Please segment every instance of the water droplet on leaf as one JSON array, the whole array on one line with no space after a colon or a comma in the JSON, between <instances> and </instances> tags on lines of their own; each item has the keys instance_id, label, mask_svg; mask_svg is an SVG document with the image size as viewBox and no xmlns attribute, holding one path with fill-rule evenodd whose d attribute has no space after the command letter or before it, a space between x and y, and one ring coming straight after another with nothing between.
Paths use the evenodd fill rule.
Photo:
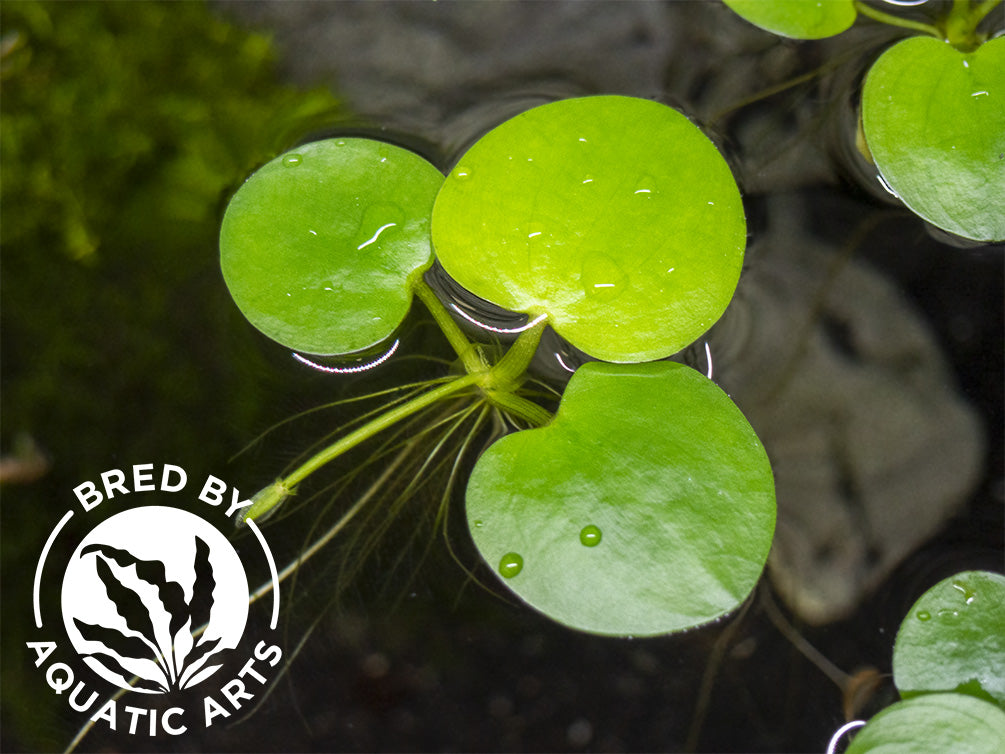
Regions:
<instances>
[{"instance_id":1,"label":"water droplet on leaf","mask_svg":"<svg viewBox=\"0 0 1005 754\"><path fill-rule=\"evenodd\" d=\"M594 547L600 543L602 536L602 532L600 528L592 524L584 527L580 533L580 540L583 545L589 547Z\"/></svg>"},{"instance_id":2,"label":"water droplet on leaf","mask_svg":"<svg viewBox=\"0 0 1005 754\"><path fill-rule=\"evenodd\" d=\"M960 616L958 611L950 608L943 608L938 611L938 616L941 621L949 623L954 623L958 621Z\"/></svg>"},{"instance_id":3,"label":"water droplet on leaf","mask_svg":"<svg viewBox=\"0 0 1005 754\"><path fill-rule=\"evenodd\" d=\"M965 603L969 605L973 602L976 596L976 592L965 584L958 582L953 582L952 587L962 593L965 600Z\"/></svg>"},{"instance_id":4,"label":"water droplet on leaf","mask_svg":"<svg viewBox=\"0 0 1005 754\"><path fill-rule=\"evenodd\" d=\"M609 257L600 253L587 256L583 264L581 272L581 284L588 297L601 301L609 301L622 294L627 286L628 278L619 266Z\"/></svg>"},{"instance_id":5,"label":"water droplet on leaf","mask_svg":"<svg viewBox=\"0 0 1005 754\"><path fill-rule=\"evenodd\" d=\"M503 556L499 564L499 572L505 578L512 578L519 574L523 567L523 559L521 555L511 552Z\"/></svg>"},{"instance_id":6,"label":"water droplet on leaf","mask_svg":"<svg viewBox=\"0 0 1005 754\"><path fill-rule=\"evenodd\" d=\"M931 619L931 615L928 611L924 610L919 610L916 615L918 619L922 621L927 621Z\"/></svg>"},{"instance_id":7,"label":"water droplet on leaf","mask_svg":"<svg viewBox=\"0 0 1005 754\"><path fill-rule=\"evenodd\" d=\"M640 197L650 198L658 193L653 177L649 175L643 175L637 182L633 191L633 194Z\"/></svg>"},{"instance_id":8,"label":"water droplet on leaf","mask_svg":"<svg viewBox=\"0 0 1005 754\"><path fill-rule=\"evenodd\" d=\"M472 173L471 169L465 166L459 166L455 168L454 173L455 177L459 180L466 180L470 179Z\"/></svg>"},{"instance_id":9,"label":"water droplet on leaf","mask_svg":"<svg viewBox=\"0 0 1005 754\"><path fill-rule=\"evenodd\" d=\"M294 167L300 165L302 162L302 156L298 153L289 153L284 157L282 162L285 167Z\"/></svg>"}]
</instances>

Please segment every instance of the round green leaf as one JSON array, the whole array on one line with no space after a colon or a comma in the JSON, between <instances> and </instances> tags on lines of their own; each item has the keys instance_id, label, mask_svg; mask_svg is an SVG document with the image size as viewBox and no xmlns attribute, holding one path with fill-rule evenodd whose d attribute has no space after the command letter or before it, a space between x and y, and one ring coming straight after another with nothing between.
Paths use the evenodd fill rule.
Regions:
<instances>
[{"instance_id":1,"label":"round green leaf","mask_svg":"<svg viewBox=\"0 0 1005 754\"><path fill-rule=\"evenodd\" d=\"M742 264L746 236L742 200L729 168L710 140L681 113L653 101L620 96L598 96L558 101L526 111L489 132L463 156L447 178L434 206L432 233L437 256L449 274L472 293L512 311L547 316L552 327L568 341L597 358L624 363L662 358L688 345L717 320L733 296Z\"/></svg>"},{"instance_id":2,"label":"round green leaf","mask_svg":"<svg viewBox=\"0 0 1005 754\"><path fill-rule=\"evenodd\" d=\"M856 21L857 13L852 0L825 0L819 3L808 0L724 0L725 4L744 19L760 28L781 36L800 39L818 39L837 35L848 29Z\"/></svg>"},{"instance_id":3,"label":"round green leaf","mask_svg":"<svg viewBox=\"0 0 1005 754\"><path fill-rule=\"evenodd\" d=\"M962 572L940 582L924 593L911 609L899 629L894 648L893 662L894 682L903 697L925 692L953 690L968 693L993 701L1005 708L1005 576L985 571Z\"/></svg>"},{"instance_id":4,"label":"round green leaf","mask_svg":"<svg viewBox=\"0 0 1005 754\"><path fill-rule=\"evenodd\" d=\"M913 37L895 44L878 59L866 77L862 102L862 122L867 145L884 180L912 211L939 228L970 239L982 241L1005 241L1005 45L1005 37L991 40L970 53L960 52L947 43L928 37Z\"/></svg>"},{"instance_id":5,"label":"round green leaf","mask_svg":"<svg viewBox=\"0 0 1005 754\"><path fill-rule=\"evenodd\" d=\"M715 384L688 367L667 361L626 367L592 361L580 367L569 382L554 420L545 427L511 434L494 443L477 461L466 492L468 522L477 548L505 584L530 605L559 622L580 630L609 635L654 635L687 629L717 618L738 606L756 584L767 558L776 518L772 473L764 449L739 410Z\"/></svg>"},{"instance_id":6,"label":"round green leaf","mask_svg":"<svg viewBox=\"0 0 1005 754\"><path fill-rule=\"evenodd\" d=\"M869 752L880 752L884 754L931 754L935 752L951 752L955 754L1000 754L1005 748L1005 713L991 704L967 695L942 693L927 695L899 702L877 713L854 737L845 754L865 754Z\"/></svg>"},{"instance_id":7,"label":"round green leaf","mask_svg":"<svg viewBox=\"0 0 1005 754\"><path fill-rule=\"evenodd\" d=\"M233 196L223 219L220 240L223 276L234 300L251 323L267 335L290 348L314 354L347 354L375 346L393 333L407 313L411 299L410 277L429 267L432 261L429 228L432 205L444 177L435 167L416 154L395 146L363 138L345 138L308 143L275 159L254 173Z\"/></svg>"}]
</instances>

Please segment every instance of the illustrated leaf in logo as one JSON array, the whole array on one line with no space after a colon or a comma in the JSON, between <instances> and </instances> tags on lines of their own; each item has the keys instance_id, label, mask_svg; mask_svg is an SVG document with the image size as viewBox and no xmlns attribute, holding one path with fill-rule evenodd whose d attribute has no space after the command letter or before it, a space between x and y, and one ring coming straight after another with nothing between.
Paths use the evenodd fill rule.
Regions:
<instances>
[{"instance_id":1,"label":"illustrated leaf in logo","mask_svg":"<svg viewBox=\"0 0 1005 754\"><path fill-rule=\"evenodd\" d=\"M186 601L182 584L167 579L165 563L156 559L144 560L123 549L104 544L92 544L82 550L81 557L95 553L95 569L116 612L125 621L128 634L115 628L74 620L82 639L102 645L104 651L89 652L85 656L124 678L140 676L135 688L161 693L196 685L222 666L207 666L209 659L224 649L221 645L222 637L209 638L204 632L197 643L193 632L210 624L214 602L214 593L218 583L210 557L211 549L208 542L196 535L194 560L192 566L194 577L191 600ZM151 593L123 583L110 566L113 562L123 569L134 567L136 580L153 588L164 610L150 609ZM161 672L157 678L126 669L130 661L153 660Z\"/></svg>"},{"instance_id":2,"label":"illustrated leaf in logo","mask_svg":"<svg viewBox=\"0 0 1005 754\"><path fill-rule=\"evenodd\" d=\"M74 617L74 623L83 638L88 641L102 644L113 652L94 651L85 656L93 658L114 672L122 676L125 681L133 675L121 665L120 658L153 659L160 661L156 647L151 647L145 640L138 637L125 635L118 630L95 624L88 624ZM168 691L166 674L163 680L153 681L146 679L139 679L135 685L140 688L160 692Z\"/></svg>"},{"instance_id":3,"label":"illustrated leaf in logo","mask_svg":"<svg viewBox=\"0 0 1005 754\"><path fill-rule=\"evenodd\" d=\"M124 668L117 657L109 653L96 651L83 656L87 659L91 659L101 664L106 669L117 675L122 679L119 683L126 683L131 689L146 691L152 693L165 693L169 690L161 683L148 680L135 675Z\"/></svg>"},{"instance_id":4,"label":"illustrated leaf in logo","mask_svg":"<svg viewBox=\"0 0 1005 754\"><path fill-rule=\"evenodd\" d=\"M138 637L128 636L117 630L96 624L86 623L74 617L74 623L84 639L88 641L101 643L114 651L121 656L139 659L149 659L154 654L146 642Z\"/></svg>"},{"instance_id":5,"label":"illustrated leaf in logo","mask_svg":"<svg viewBox=\"0 0 1005 754\"><path fill-rule=\"evenodd\" d=\"M195 647L190 655L179 684L179 688L186 688L197 683L210 674L210 672L198 673L212 655L219 651L218 646L222 642L220 638L208 640L204 637L202 641ZM221 666L214 666L214 670Z\"/></svg>"},{"instance_id":6,"label":"illustrated leaf in logo","mask_svg":"<svg viewBox=\"0 0 1005 754\"><path fill-rule=\"evenodd\" d=\"M217 583L209 557L209 545L196 535L196 552L193 567L196 576L193 587L193 595L189 605L189 617L188 626L190 631L200 626L209 624L214 601L213 596ZM197 683L209 674L195 675L212 655L219 651L220 638L209 640L204 633L201 640L192 650L185 659L185 670L180 675L180 689Z\"/></svg>"},{"instance_id":7,"label":"illustrated leaf in logo","mask_svg":"<svg viewBox=\"0 0 1005 754\"><path fill-rule=\"evenodd\" d=\"M108 596L115 606L118 613L126 622L127 628L138 633L149 641L152 645L156 645L156 637L153 625L146 607L141 598L136 592L122 584L112 572L110 567L105 560L97 558L95 563L97 572L104 586Z\"/></svg>"},{"instance_id":8,"label":"illustrated leaf in logo","mask_svg":"<svg viewBox=\"0 0 1005 754\"><path fill-rule=\"evenodd\" d=\"M213 602L213 592L217 584L209 557L210 546L200 537L196 536L196 551L194 565L196 577L193 588L193 595L189 605L190 624L193 628L209 623Z\"/></svg>"},{"instance_id":9,"label":"illustrated leaf in logo","mask_svg":"<svg viewBox=\"0 0 1005 754\"><path fill-rule=\"evenodd\" d=\"M169 687L172 673L164 653L158 649L156 633L147 607L138 593L125 585L115 576L106 560L101 557L95 557L96 571L105 588L106 594L115 607L118 615L125 620L127 628L144 638L131 642L116 641L112 644L102 641L109 649L118 652L120 657L139 660L148 659L151 655L160 667L163 679L146 678ZM124 639L131 638L117 631L110 629L105 638L117 636ZM120 651L119 647L130 647L135 651Z\"/></svg>"},{"instance_id":10,"label":"illustrated leaf in logo","mask_svg":"<svg viewBox=\"0 0 1005 754\"><path fill-rule=\"evenodd\" d=\"M185 601L184 592L180 584L166 579L165 564L158 560L145 561L137 558L129 551L102 544L96 544L86 547L81 553L81 557L92 552L97 552L123 567L135 565L138 578L156 587L162 604L171 616L168 633L173 637L184 624L188 616L188 607Z\"/></svg>"}]
</instances>

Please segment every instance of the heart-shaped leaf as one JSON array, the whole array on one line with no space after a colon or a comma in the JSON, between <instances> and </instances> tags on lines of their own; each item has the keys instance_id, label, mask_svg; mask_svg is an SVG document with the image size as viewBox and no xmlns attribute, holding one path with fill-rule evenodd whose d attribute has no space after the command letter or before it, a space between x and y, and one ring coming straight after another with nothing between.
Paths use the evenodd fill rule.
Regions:
<instances>
[{"instance_id":1,"label":"heart-shaped leaf","mask_svg":"<svg viewBox=\"0 0 1005 754\"><path fill-rule=\"evenodd\" d=\"M230 201L220 230L221 264L226 283L241 312L262 332L290 348L314 354L347 354L372 347L389 337L407 314L412 295L409 278L427 268L433 262L429 231L432 206L444 176L432 165L411 151L370 139L344 138L308 143L269 162L247 180Z\"/></svg>"},{"instance_id":2,"label":"heart-shaped leaf","mask_svg":"<svg viewBox=\"0 0 1005 754\"><path fill-rule=\"evenodd\" d=\"M806 0L724 0L725 4L744 19L760 28L781 36L800 39L818 39L837 35L848 29L856 21L857 13L852 0L827 0L823 2L813 2Z\"/></svg>"},{"instance_id":3,"label":"heart-shaped leaf","mask_svg":"<svg viewBox=\"0 0 1005 754\"><path fill-rule=\"evenodd\" d=\"M467 516L474 541L483 557L521 598L556 621L578 629L607 635L654 635L687 629L718 618L740 604L757 582L767 558L776 518L772 473L764 449L739 410L715 384L688 367L667 361L628 367L591 361L579 368L569 382L554 420L547 426L506 436L491 446L477 462L467 488Z\"/></svg>"},{"instance_id":4,"label":"heart-shaped leaf","mask_svg":"<svg viewBox=\"0 0 1005 754\"><path fill-rule=\"evenodd\" d=\"M960 691L993 701L1005 708L1005 576L985 571L962 572L941 581L923 594L907 614L897 634L893 657L894 682L903 697L931 691Z\"/></svg>"},{"instance_id":5,"label":"heart-shaped leaf","mask_svg":"<svg viewBox=\"0 0 1005 754\"><path fill-rule=\"evenodd\" d=\"M951 752L955 754L998 754L1005 749L1005 714L990 703L962 694L930 694L899 702L879 712L858 732L846 750L846 754L866 754L871 751L886 754L930 754L934 752Z\"/></svg>"},{"instance_id":6,"label":"heart-shaped leaf","mask_svg":"<svg viewBox=\"0 0 1005 754\"><path fill-rule=\"evenodd\" d=\"M597 358L628 363L665 357L688 345L716 321L732 298L742 264L746 235L742 201L731 172L712 142L681 113L657 102L622 96L598 96L559 101L528 110L487 133L462 157L447 178L434 206L432 233L437 256L449 274L472 293L512 311L546 316L554 329L574 345Z\"/></svg>"},{"instance_id":7,"label":"heart-shaped leaf","mask_svg":"<svg viewBox=\"0 0 1005 754\"><path fill-rule=\"evenodd\" d=\"M981 241L1005 241L1005 38L992 39L972 52L962 53L946 43L930 37L914 37L895 44L878 59L867 75L862 98L862 123L867 145L883 178L911 210L935 226L964 237Z\"/></svg>"}]
</instances>

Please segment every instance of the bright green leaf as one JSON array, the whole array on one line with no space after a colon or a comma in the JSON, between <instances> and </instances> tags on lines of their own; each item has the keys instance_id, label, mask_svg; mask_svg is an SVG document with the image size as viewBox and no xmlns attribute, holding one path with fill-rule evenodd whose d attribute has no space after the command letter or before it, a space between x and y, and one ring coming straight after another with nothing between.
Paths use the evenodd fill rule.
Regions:
<instances>
[{"instance_id":1,"label":"bright green leaf","mask_svg":"<svg viewBox=\"0 0 1005 754\"><path fill-rule=\"evenodd\" d=\"M897 636L893 658L894 682L903 697L934 691L962 691L993 701L1005 707L1005 576L985 571L962 572L941 581L922 595L904 619Z\"/></svg>"},{"instance_id":2,"label":"bright green leaf","mask_svg":"<svg viewBox=\"0 0 1005 754\"><path fill-rule=\"evenodd\" d=\"M621 362L644 361L668 356L692 342L719 318L733 295L742 264L746 235L742 201L729 168L710 140L681 113L657 102L621 96L597 96L553 102L524 112L487 133L460 160L446 180L434 207L432 233L437 256L449 274L471 292L512 311L547 316L552 327L570 342L597 358Z\"/></svg>"},{"instance_id":3,"label":"bright green leaf","mask_svg":"<svg viewBox=\"0 0 1005 754\"><path fill-rule=\"evenodd\" d=\"M410 277L432 264L429 228L432 205L444 177L434 166L410 151L370 139L346 138L308 143L271 161L250 177L233 196L223 220L220 237L222 270L228 287L241 312L262 332L290 348L314 354L346 354L369 348L388 338L406 315L411 301Z\"/></svg>"},{"instance_id":4,"label":"bright green leaf","mask_svg":"<svg viewBox=\"0 0 1005 754\"><path fill-rule=\"evenodd\" d=\"M1005 38L993 39L972 52L962 53L943 41L927 37L914 37L895 44L878 59L866 77L862 103L863 128L868 146L883 178L911 210L935 226L967 238L982 241L1005 241Z\"/></svg>"},{"instance_id":5,"label":"bright green leaf","mask_svg":"<svg viewBox=\"0 0 1005 754\"><path fill-rule=\"evenodd\" d=\"M687 629L711 621L736 608L755 586L767 558L776 518L772 472L762 446L739 410L715 384L691 368L667 361L628 367L591 361L580 368L570 380L554 420L546 427L514 433L494 443L477 462L467 489L467 516L476 547L506 585L528 603L558 622L578 629L606 635L654 635Z\"/></svg>"},{"instance_id":6,"label":"bright green leaf","mask_svg":"<svg viewBox=\"0 0 1005 754\"><path fill-rule=\"evenodd\" d=\"M957 754L1000 754L1005 748L1005 713L989 703L964 694L930 694L899 702L878 713L855 736L845 754L866 754L873 751L883 754L931 754L938 752Z\"/></svg>"},{"instance_id":7,"label":"bright green leaf","mask_svg":"<svg viewBox=\"0 0 1005 754\"><path fill-rule=\"evenodd\" d=\"M837 35L848 29L856 21L857 13L852 0L764 0L724 0L725 4L744 19L760 28L781 36L800 39L818 39Z\"/></svg>"}]
</instances>

